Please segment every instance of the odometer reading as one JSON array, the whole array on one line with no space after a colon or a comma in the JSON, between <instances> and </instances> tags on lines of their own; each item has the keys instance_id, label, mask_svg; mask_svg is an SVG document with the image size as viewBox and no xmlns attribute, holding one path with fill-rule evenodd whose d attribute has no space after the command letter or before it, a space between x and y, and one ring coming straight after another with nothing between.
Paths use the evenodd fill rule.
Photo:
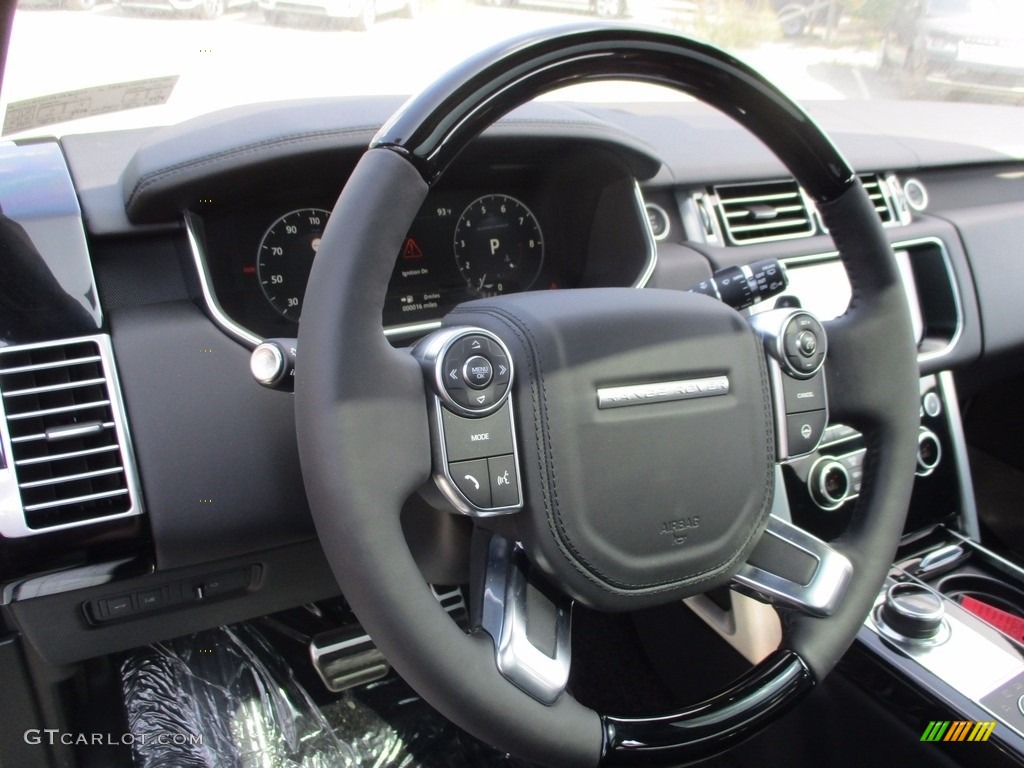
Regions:
<instances>
[{"instance_id":1,"label":"odometer reading","mask_svg":"<svg viewBox=\"0 0 1024 768\"><path fill-rule=\"evenodd\" d=\"M304 294L311 269L323 232L330 215L328 210L310 208L292 211L279 218L267 230L260 242L257 255L257 273L261 288L270 305L283 316L295 322L299 322Z\"/></svg>"},{"instance_id":2,"label":"odometer reading","mask_svg":"<svg viewBox=\"0 0 1024 768\"><path fill-rule=\"evenodd\" d=\"M544 244L541 229L533 213L520 201L508 195L494 194L478 198L466 207L457 224L454 237L454 253L459 271L473 294L483 297L528 290L540 274L544 256Z\"/></svg>"}]
</instances>

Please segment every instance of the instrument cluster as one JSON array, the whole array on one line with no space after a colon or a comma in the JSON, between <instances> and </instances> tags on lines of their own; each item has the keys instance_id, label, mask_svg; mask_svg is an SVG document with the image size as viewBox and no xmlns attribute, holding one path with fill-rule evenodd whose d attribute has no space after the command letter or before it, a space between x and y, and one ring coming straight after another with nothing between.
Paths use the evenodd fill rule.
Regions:
<instances>
[{"instance_id":1,"label":"instrument cluster","mask_svg":"<svg viewBox=\"0 0 1024 768\"><path fill-rule=\"evenodd\" d=\"M586 286L634 284L649 266L654 255L643 207L632 179L613 166L595 173L593 163L580 179L578 164L571 175L532 166L478 167L470 179L456 175L452 183L431 191L400 246L382 312L382 323L391 336L410 337L427 330L458 304L473 299L531 290L550 290ZM202 260L221 310L236 323L261 338L296 336L306 284L333 206L334 192L304 193L300 190L286 190L205 213L201 217Z\"/></svg>"}]
</instances>

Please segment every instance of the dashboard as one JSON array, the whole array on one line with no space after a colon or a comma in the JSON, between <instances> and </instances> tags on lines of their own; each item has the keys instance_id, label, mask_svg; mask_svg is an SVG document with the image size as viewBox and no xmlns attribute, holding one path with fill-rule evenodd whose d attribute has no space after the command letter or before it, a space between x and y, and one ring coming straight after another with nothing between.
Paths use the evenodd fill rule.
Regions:
<instances>
[{"instance_id":1,"label":"dashboard","mask_svg":"<svg viewBox=\"0 0 1024 768\"><path fill-rule=\"evenodd\" d=\"M249 371L249 351L264 339L297 337L306 277L335 200L377 127L400 102L396 99L328 99L230 110L168 128L75 136L3 148L8 172L48 180L25 193L0 184L0 203L14 237L32 242L21 262L0 261L0 390L13 386L4 376L4 359L23 377L26 368L84 359L83 389L94 401L49 404L39 419L56 419L71 406L101 407L79 449L116 454L120 462L71 471L104 478L92 493L116 494L68 513L28 515L14 475L18 453L6 411L0 455L0 569L4 607L40 656L52 664L66 664L336 595L337 588L315 536L299 468L292 397L257 385ZM380 323L396 346L412 344L463 300L507 293L609 286L686 290L719 269L776 257L788 267L792 285L785 299L832 318L857 298L813 203L767 150L718 113L694 103L589 105L530 104L492 127L456 160L394 249L395 263ZM1013 108L923 104L811 104L811 111L863 176L901 265L918 341L923 426L939 445L918 477L910 534L957 519L969 494L969 475L951 373L1019 357L1024 341L1018 310L1024 275L1017 267L1024 239L1024 152ZM833 423L816 451L784 468L795 521L826 539L838 534L854 513L867 437ZM410 500L407 535L434 583L457 583L463 572L429 556L466 532L423 500ZM65 332L96 347L58 352ZM26 298L49 310L25 313Z\"/></svg>"}]
</instances>

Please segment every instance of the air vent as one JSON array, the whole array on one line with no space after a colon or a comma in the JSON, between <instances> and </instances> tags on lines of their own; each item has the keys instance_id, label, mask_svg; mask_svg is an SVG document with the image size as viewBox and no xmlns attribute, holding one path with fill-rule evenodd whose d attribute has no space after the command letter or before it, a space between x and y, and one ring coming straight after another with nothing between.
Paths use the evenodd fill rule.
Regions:
<instances>
[{"instance_id":1,"label":"air vent","mask_svg":"<svg viewBox=\"0 0 1024 768\"><path fill-rule=\"evenodd\" d=\"M730 242L736 245L811 236L815 230L815 225L802 192L794 180L718 186L714 188L723 229Z\"/></svg>"},{"instance_id":2,"label":"air vent","mask_svg":"<svg viewBox=\"0 0 1024 768\"><path fill-rule=\"evenodd\" d=\"M6 536L24 536L138 513L137 484L130 461L118 392L114 384L112 358L106 336L64 342L0 349L0 397L5 430L3 436L7 472L0 471L0 533Z\"/></svg>"},{"instance_id":3,"label":"air vent","mask_svg":"<svg viewBox=\"0 0 1024 768\"><path fill-rule=\"evenodd\" d=\"M862 174L860 179L883 225L893 225L899 223L888 189L884 180L878 174Z\"/></svg>"}]
</instances>

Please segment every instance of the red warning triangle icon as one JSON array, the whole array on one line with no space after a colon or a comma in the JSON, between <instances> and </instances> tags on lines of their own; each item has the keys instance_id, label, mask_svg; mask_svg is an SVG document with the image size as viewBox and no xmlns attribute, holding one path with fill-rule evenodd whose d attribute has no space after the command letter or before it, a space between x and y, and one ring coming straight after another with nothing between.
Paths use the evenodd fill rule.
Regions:
<instances>
[{"instance_id":1,"label":"red warning triangle icon","mask_svg":"<svg viewBox=\"0 0 1024 768\"><path fill-rule=\"evenodd\" d=\"M401 256L404 260L418 259L423 257L423 252L413 238L408 237L402 249Z\"/></svg>"}]
</instances>

